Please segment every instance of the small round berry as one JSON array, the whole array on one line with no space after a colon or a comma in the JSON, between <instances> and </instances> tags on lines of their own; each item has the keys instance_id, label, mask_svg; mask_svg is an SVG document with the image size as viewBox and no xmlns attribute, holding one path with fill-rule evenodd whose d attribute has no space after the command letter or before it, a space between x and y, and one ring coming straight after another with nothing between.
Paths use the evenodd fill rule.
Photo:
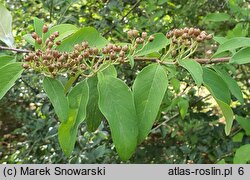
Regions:
<instances>
[{"instance_id":1,"label":"small round berry","mask_svg":"<svg viewBox=\"0 0 250 180\"><path fill-rule=\"evenodd\" d=\"M147 32L142 32L141 38L142 37L144 40L147 36Z\"/></svg>"},{"instance_id":2,"label":"small round berry","mask_svg":"<svg viewBox=\"0 0 250 180\"><path fill-rule=\"evenodd\" d=\"M44 25L42 31L43 33L47 33L48 31L48 26L46 25Z\"/></svg>"},{"instance_id":3,"label":"small round berry","mask_svg":"<svg viewBox=\"0 0 250 180\"><path fill-rule=\"evenodd\" d=\"M34 32L31 34L32 38L36 40L38 37L37 33L35 32Z\"/></svg>"},{"instance_id":4,"label":"small round berry","mask_svg":"<svg viewBox=\"0 0 250 180\"><path fill-rule=\"evenodd\" d=\"M150 41L148 42L152 42L154 39L154 35L150 35L148 40Z\"/></svg>"}]
</instances>

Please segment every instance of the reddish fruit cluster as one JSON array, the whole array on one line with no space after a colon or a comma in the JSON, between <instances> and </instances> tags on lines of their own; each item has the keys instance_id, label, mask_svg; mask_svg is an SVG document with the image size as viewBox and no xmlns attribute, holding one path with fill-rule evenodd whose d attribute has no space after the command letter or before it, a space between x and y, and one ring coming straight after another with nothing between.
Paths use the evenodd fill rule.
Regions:
<instances>
[{"instance_id":1,"label":"reddish fruit cluster","mask_svg":"<svg viewBox=\"0 0 250 180\"><path fill-rule=\"evenodd\" d=\"M212 34L207 34L207 32L206 31L202 31L198 28L194 28L192 27L190 28L186 27L182 29L174 29L168 32L166 35L167 38L172 40L173 43L179 43L183 44L187 46L191 44L192 41L190 40L193 40L197 42L202 42L206 40L211 40L213 38Z\"/></svg>"},{"instance_id":2,"label":"reddish fruit cluster","mask_svg":"<svg viewBox=\"0 0 250 180\"><path fill-rule=\"evenodd\" d=\"M127 33L129 39L135 39L136 44L143 44L147 39L150 43L151 42L154 40L154 36L153 35L149 36L149 38L147 32L142 32L140 36L139 33L139 31L135 29L131 29L133 30L129 30ZM148 40L147 38L148 37Z\"/></svg>"},{"instance_id":3,"label":"reddish fruit cluster","mask_svg":"<svg viewBox=\"0 0 250 180\"><path fill-rule=\"evenodd\" d=\"M43 47L35 52L31 52L27 55L26 55L24 59L26 63L22 64L25 69L32 68L39 72L43 72L50 75L54 77L62 73L66 73L72 76L78 73L82 73L86 72L89 73L88 70L92 70L93 67L97 68L106 60L110 60L110 61L123 63L126 57L125 56L128 49L128 45L122 46L118 46L113 44L109 44L104 47L101 51L96 47L89 47L88 42L83 42L79 44L74 45L72 52L60 52L52 47L56 45L60 45L59 41L55 42L55 39L59 36L59 32L54 32L47 38ZM32 33L32 37L38 42L40 42L40 38L36 33ZM43 33L48 33L48 27L44 25L43 29Z\"/></svg>"},{"instance_id":4,"label":"reddish fruit cluster","mask_svg":"<svg viewBox=\"0 0 250 180\"><path fill-rule=\"evenodd\" d=\"M127 45L123 46L118 46L113 44L109 44L107 45L103 48L102 49L102 54L103 54L108 57L111 59L109 60L116 60L120 62L124 62L126 53L128 51L128 47Z\"/></svg>"},{"instance_id":5,"label":"reddish fruit cluster","mask_svg":"<svg viewBox=\"0 0 250 180\"><path fill-rule=\"evenodd\" d=\"M61 41L58 41L54 42L57 37L59 37L59 32L57 31L53 33L45 40L46 49L47 48L52 49L52 47L56 44L58 47L61 43ZM33 40L34 38L36 42L40 45L44 44L43 43L41 36L40 38L39 35L35 32L33 32L31 36L32 36ZM48 28L49 29L47 25L44 25L42 31L44 34L48 32Z\"/></svg>"}]
</instances>

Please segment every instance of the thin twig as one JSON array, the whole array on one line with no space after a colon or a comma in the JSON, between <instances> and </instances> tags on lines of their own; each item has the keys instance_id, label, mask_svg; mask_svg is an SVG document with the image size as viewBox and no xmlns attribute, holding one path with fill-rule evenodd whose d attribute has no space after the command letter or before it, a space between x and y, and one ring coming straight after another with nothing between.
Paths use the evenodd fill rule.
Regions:
<instances>
[{"instance_id":1,"label":"thin twig","mask_svg":"<svg viewBox=\"0 0 250 180\"><path fill-rule=\"evenodd\" d=\"M150 130L152 131L149 132L153 132L154 131L163 125L164 125L168 122L174 119L180 115L179 111L178 113L177 113L171 117L167 119L161 123L157 125L157 126Z\"/></svg>"},{"instance_id":2,"label":"thin twig","mask_svg":"<svg viewBox=\"0 0 250 180\"><path fill-rule=\"evenodd\" d=\"M8 47L0 46L0 50L6 50L13 51L19 53L27 53L31 52L31 51L24 49L20 49L12 48Z\"/></svg>"},{"instance_id":3,"label":"thin twig","mask_svg":"<svg viewBox=\"0 0 250 180\"><path fill-rule=\"evenodd\" d=\"M122 15L122 19L117 23L122 23L127 16L135 9L142 0L138 0L140 1L137 1L127 13L123 16ZM108 31L103 34L103 36L105 36L113 30L116 26L116 24L113 24Z\"/></svg>"},{"instance_id":4,"label":"thin twig","mask_svg":"<svg viewBox=\"0 0 250 180\"><path fill-rule=\"evenodd\" d=\"M203 64L214 63L229 62L230 58L231 57L223 57L221 58L214 58L210 59L206 58L198 59L193 59L200 63Z\"/></svg>"},{"instance_id":5,"label":"thin twig","mask_svg":"<svg viewBox=\"0 0 250 180\"><path fill-rule=\"evenodd\" d=\"M40 93L38 92L40 91L34 88L30 85L29 86L29 82L28 84L23 78L20 78L23 83L28 87L36 94Z\"/></svg>"},{"instance_id":6,"label":"thin twig","mask_svg":"<svg viewBox=\"0 0 250 180\"><path fill-rule=\"evenodd\" d=\"M199 58L193 59L196 61L200 63L201 64L205 64L218 63L229 62L230 58L231 57L223 57L221 58L212 58L214 59L205 58L197 59ZM164 65L169 64L175 64L172 62L165 62L161 61L157 58L151 57L134 57L134 60L137 61L146 61L157 62ZM18 53L27 53L32 52L32 51L24 49L20 49L12 48L8 47L0 46L0 50L7 50L14 51ZM100 57L96 56L97 60L99 58L101 58L101 55Z\"/></svg>"}]
</instances>

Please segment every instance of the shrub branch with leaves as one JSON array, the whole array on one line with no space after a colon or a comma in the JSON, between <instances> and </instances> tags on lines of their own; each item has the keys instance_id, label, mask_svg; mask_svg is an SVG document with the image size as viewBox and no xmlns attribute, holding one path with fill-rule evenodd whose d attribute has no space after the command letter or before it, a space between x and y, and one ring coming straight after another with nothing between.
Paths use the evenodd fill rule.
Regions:
<instances>
[{"instance_id":1,"label":"shrub branch with leaves","mask_svg":"<svg viewBox=\"0 0 250 180\"><path fill-rule=\"evenodd\" d=\"M211 40L213 36L197 28L173 29L166 34L158 33L151 35L145 32L140 32L134 29L128 31L127 35L130 42L122 43L110 43L93 28L89 27L78 28L70 24L62 24L51 27L38 18L33 19L35 32L24 36L25 40L34 46L34 51L14 48L11 32L11 15L1 4L0 8L5 11L4 15L9 19L8 26L0 26L0 38L8 47L1 46L0 49L21 53L25 53L24 62L15 62L15 55L0 55L0 72L1 76L0 87L0 99L12 87L17 79L21 77L23 71L35 71L44 75L43 88L51 102L61 124L58 129L59 142L65 155L70 156L74 148L79 125L86 119L88 130L96 131L104 116L108 122L115 147L122 160L128 160L133 154L138 144L142 143L150 132L160 109L161 104L169 85L169 67L179 66L187 70L198 87L203 86L208 89L220 108L222 113L226 120L225 133L229 136L234 118L233 112L230 106L232 93L242 104L244 100L239 87L229 74L214 64L224 62L244 64L249 62L249 53L250 38L238 38L226 41L219 48L215 55L228 51L238 51L231 57L226 57L210 59L196 59L192 58L199 45L206 40ZM125 63L129 63L132 69L136 61L145 61L146 65L137 75L131 88L123 81L117 77L116 67ZM67 78L67 83L63 84L59 77ZM0 17L0 24L4 23Z\"/></svg>"}]
</instances>

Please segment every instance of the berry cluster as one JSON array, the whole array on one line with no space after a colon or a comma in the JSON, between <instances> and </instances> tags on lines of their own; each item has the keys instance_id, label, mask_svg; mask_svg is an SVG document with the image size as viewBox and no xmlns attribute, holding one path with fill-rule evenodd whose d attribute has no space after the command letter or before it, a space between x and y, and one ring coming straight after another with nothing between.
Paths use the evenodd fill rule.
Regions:
<instances>
[{"instance_id":1,"label":"berry cluster","mask_svg":"<svg viewBox=\"0 0 250 180\"><path fill-rule=\"evenodd\" d=\"M71 52L62 52L58 51L55 47L61 44L60 40L55 42L55 39L59 36L59 32L56 31L49 36L43 44L42 39L36 33L32 33L32 36L39 45L42 45L42 48L34 52L30 52L24 59L26 63L22 65L26 69L31 68L37 71L53 77L57 76L59 74L66 73L70 76L74 76L76 74L88 75L96 73L107 60L110 63L124 63L126 58L126 54L129 48L127 45L123 46L118 46L113 44L109 44L100 50L96 47L90 47L87 41L80 44L76 44ZM43 29L43 33L48 33L48 27L44 25Z\"/></svg>"},{"instance_id":2,"label":"berry cluster","mask_svg":"<svg viewBox=\"0 0 250 180\"><path fill-rule=\"evenodd\" d=\"M201 42L205 41L206 40L210 40L213 38L212 34L207 34L207 32L206 31L202 31L198 28L194 28L192 27L190 28L186 27L182 29L174 29L168 32L166 35L167 38L172 40L173 43L178 44L176 43L181 43L187 46L190 45L191 45L192 41Z\"/></svg>"},{"instance_id":3,"label":"berry cluster","mask_svg":"<svg viewBox=\"0 0 250 180\"><path fill-rule=\"evenodd\" d=\"M135 42L138 46L138 44L142 44L146 42L146 39L148 42L152 42L154 40L154 36L153 35L149 36L149 38L147 32L142 32L141 35L140 35L138 30L134 29L130 30L127 33L129 39L131 40L135 39ZM148 40L147 38L148 37Z\"/></svg>"}]
</instances>

